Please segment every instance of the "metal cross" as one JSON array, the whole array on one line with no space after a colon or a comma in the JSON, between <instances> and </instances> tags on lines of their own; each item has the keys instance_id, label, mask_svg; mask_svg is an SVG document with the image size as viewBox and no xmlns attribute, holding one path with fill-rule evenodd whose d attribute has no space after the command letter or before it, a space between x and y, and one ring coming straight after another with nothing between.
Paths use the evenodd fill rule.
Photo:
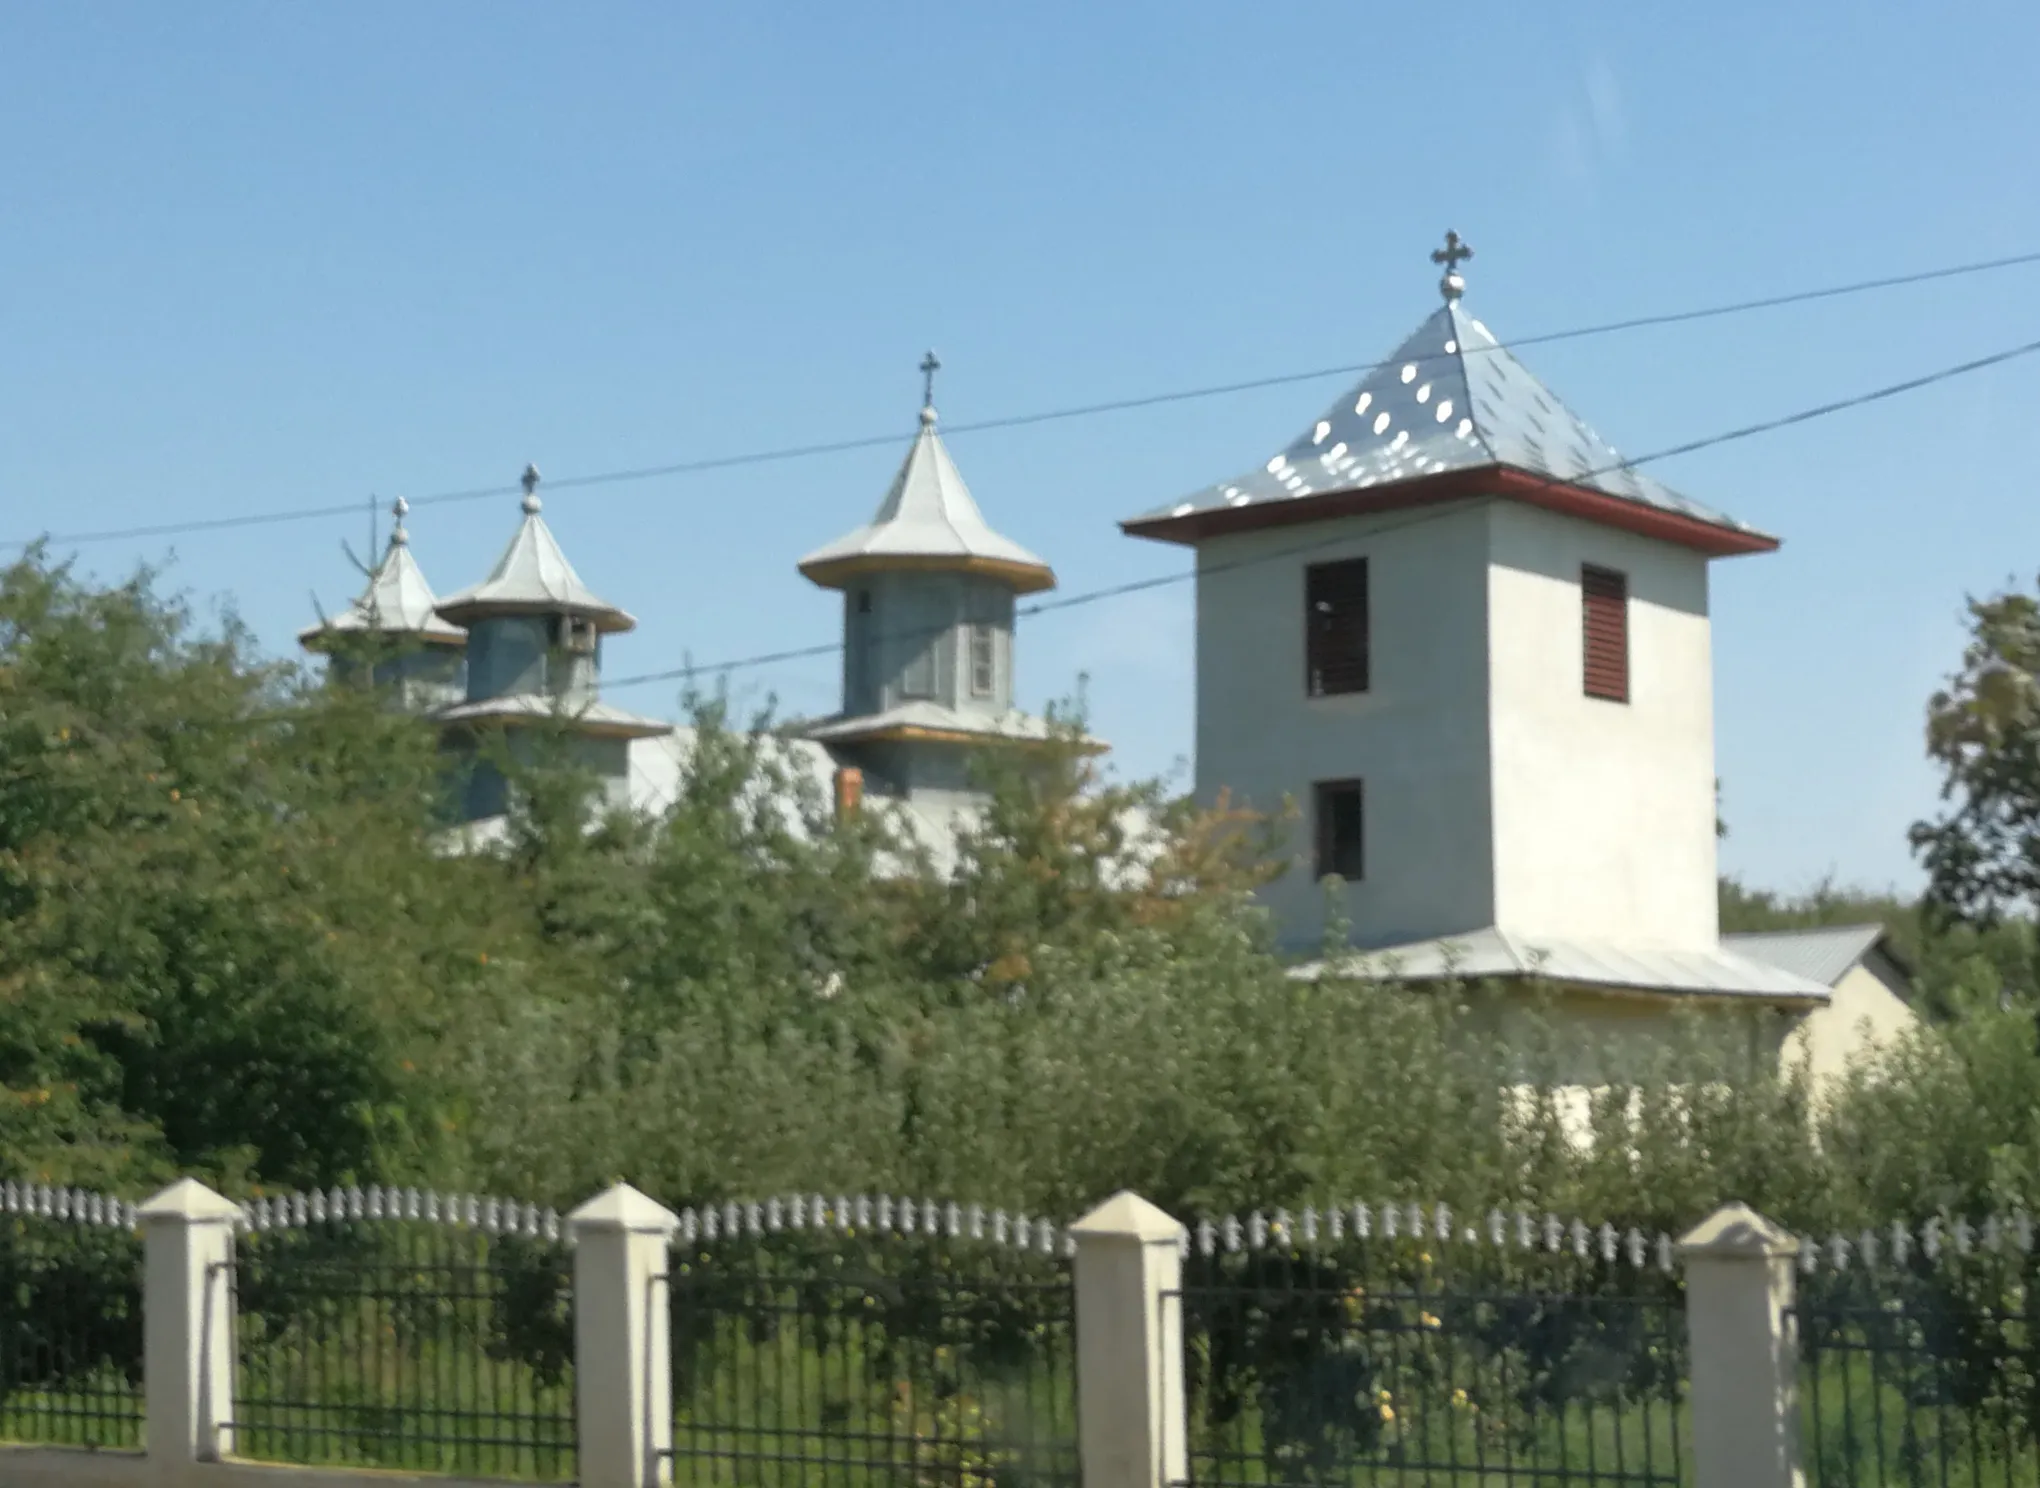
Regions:
<instances>
[{"instance_id":1,"label":"metal cross","mask_svg":"<svg viewBox=\"0 0 2040 1488\"><path fill-rule=\"evenodd\" d=\"M926 354L918 366L924 377L924 407L932 407L932 390L935 373L940 369L941 363L932 348Z\"/></svg>"},{"instance_id":2,"label":"metal cross","mask_svg":"<svg viewBox=\"0 0 2040 1488\"><path fill-rule=\"evenodd\" d=\"M1444 266L1445 272L1440 284L1441 290L1448 302L1458 298L1464 287L1464 281L1458 271L1458 265L1474 256L1474 250L1462 240L1455 231L1447 230L1444 247L1433 251L1430 256L1433 262Z\"/></svg>"}]
</instances>

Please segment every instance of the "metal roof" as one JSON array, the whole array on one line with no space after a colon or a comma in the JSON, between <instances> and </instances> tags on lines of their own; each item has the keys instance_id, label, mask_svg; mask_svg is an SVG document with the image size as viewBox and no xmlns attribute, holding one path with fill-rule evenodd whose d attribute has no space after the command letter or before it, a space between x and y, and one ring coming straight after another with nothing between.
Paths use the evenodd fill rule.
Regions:
<instances>
[{"instance_id":1,"label":"metal roof","mask_svg":"<svg viewBox=\"0 0 2040 1488\"><path fill-rule=\"evenodd\" d=\"M1887 931L1880 923L1783 931L1726 934L1721 937L1724 946L1743 956L1832 988L1884 938Z\"/></svg>"},{"instance_id":2,"label":"metal roof","mask_svg":"<svg viewBox=\"0 0 2040 1488\"><path fill-rule=\"evenodd\" d=\"M440 724L492 722L511 724L556 718L572 722L588 732L616 737L647 737L671 733L672 724L633 713L599 701L572 703L541 694L515 693L462 702L436 711L431 717Z\"/></svg>"},{"instance_id":3,"label":"metal roof","mask_svg":"<svg viewBox=\"0 0 2040 1488\"><path fill-rule=\"evenodd\" d=\"M950 708L934 701L911 701L880 712L849 717L831 717L798 726L803 737L822 742L845 742L893 731L968 735L992 740L1041 741L1049 738L1049 728L1045 720L1014 710L995 717Z\"/></svg>"},{"instance_id":4,"label":"metal roof","mask_svg":"<svg viewBox=\"0 0 2040 1488\"><path fill-rule=\"evenodd\" d=\"M1616 450L1558 399L1453 297L1291 443L1259 467L1133 519L1129 527L1256 504L1306 502L1313 497L1390 486L1448 472L1505 467L1649 508L1769 542L1747 525L1691 500L1643 473L1625 466Z\"/></svg>"},{"instance_id":5,"label":"metal roof","mask_svg":"<svg viewBox=\"0 0 2040 1488\"><path fill-rule=\"evenodd\" d=\"M541 502L536 493L537 471L526 468L522 523L487 579L439 602L438 614L462 625L491 614L522 613L569 614L589 618L604 633L626 632L636 625L633 616L595 595L581 580L541 516Z\"/></svg>"},{"instance_id":6,"label":"metal roof","mask_svg":"<svg viewBox=\"0 0 2040 1488\"><path fill-rule=\"evenodd\" d=\"M437 616L435 597L409 547L408 534L401 522L409 507L400 499L393 508L398 519L380 563L370 576L368 586L344 611L300 632L299 641L310 649L332 634L375 632L415 636L431 644L459 646L465 643L465 632Z\"/></svg>"},{"instance_id":7,"label":"metal roof","mask_svg":"<svg viewBox=\"0 0 2040 1488\"><path fill-rule=\"evenodd\" d=\"M1824 1003L1830 999L1829 984L1733 951L1624 946L1519 935L1492 928L1358 953L1331 968L1321 961L1292 969L1291 975L1311 980L1330 972L1399 981L1536 976L1552 981L1640 991L1744 997L1766 1000Z\"/></svg>"},{"instance_id":8,"label":"metal roof","mask_svg":"<svg viewBox=\"0 0 2040 1488\"><path fill-rule=\"evenodd\" d=\"M799 564L800 571L818 584L835 588L851 573L898 567L932 567L977 569L999 575L1021 593L1053 588L1054 574L1040 557L990 528L938 434L934 408L922 409L920 430L873 521L807 555Z\"/></svg>"}]
</instances>

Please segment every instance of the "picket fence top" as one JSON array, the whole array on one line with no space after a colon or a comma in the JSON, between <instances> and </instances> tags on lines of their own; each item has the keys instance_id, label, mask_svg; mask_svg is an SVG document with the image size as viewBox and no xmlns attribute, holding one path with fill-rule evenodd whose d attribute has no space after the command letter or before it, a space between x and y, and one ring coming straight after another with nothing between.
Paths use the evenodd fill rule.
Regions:
<instances>
[{"instance_id":1,"label":"picket fence top","mask_svg":"<svg viewBox=\"0 0 2040 1488\"><path fill-rule=\"evenodd\" d=\"M1297 1252L1370 1240L1541 1254L1670 1273L1678 1262L1673 1236L1516 1208L1461 1216L1445 1203L1357 1202L1200 1218L1186 1227L1182 1254ZM808 1193L680 1209L672 1244L688 1247L793 1232L959 1239L1048 1256L1073 1254L1075 1241L1060 1222L976 1203L905 1197ZM556 1242L571 1239L556 1209L507 1198L371 1185L261 1196L238 1203L240 1229L260 1233L329 1223L418 1222ZM1947 1214L1820 1236L1799 1233L1798 1269L1804 1274L1929 1264L1976 1255L2031 1254L2037 1237L2031 1215L2017 1211L1976 1220ZM104 1228L137 1229L139 1202L73 1187L8 1182L0 1183L0 1212Z\"/></svg>"}]
</instances>

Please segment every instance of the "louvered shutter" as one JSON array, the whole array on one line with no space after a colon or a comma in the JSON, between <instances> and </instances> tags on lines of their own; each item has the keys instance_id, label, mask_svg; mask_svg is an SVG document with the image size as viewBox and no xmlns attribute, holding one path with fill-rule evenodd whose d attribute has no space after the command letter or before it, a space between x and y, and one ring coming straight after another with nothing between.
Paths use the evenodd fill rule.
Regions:
<instances>
[{"instance_id":1,"label":"louvered shutter","mask_svg":"<svg viewBox=\"0 0 2040 1488\"><path fill-rule=\"evenodd\" d=\"M1582 568L1584 663L1584 689L1586 696L1620 702L1627 702L1629 674L1626 576L1618 572L1589 565Z\"/></svg>"},{"instance_id":2,"label":"louvered shutter","mask_svg":"<svg viewBox=\"0 0 2040 1488\"><path fill-rule=\"evenodd\" d=\"M1310 566L1306 570L1306 615L1307 693L1311 697L1366 692L1369 685L1368 568L1366 558Z\"/></svg>"}]
</instances>

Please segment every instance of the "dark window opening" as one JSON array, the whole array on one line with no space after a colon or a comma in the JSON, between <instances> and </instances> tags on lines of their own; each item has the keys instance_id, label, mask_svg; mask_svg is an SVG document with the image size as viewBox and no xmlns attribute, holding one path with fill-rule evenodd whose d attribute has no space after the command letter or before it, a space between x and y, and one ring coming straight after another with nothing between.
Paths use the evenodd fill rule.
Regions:
<instances>
[{"instance_id":1,"label":"dark window opening","mask_svg":"<svg viewBox=\"0 0 2040 1488\"><path fill-rule=\"evenodd\" d=\"M1368 570L1365 557L1306 567L1306 628L1307 694L1312 697L1366 692L1369 687Z\"/></svg>"},{"instance_id":2,"label":"dark window opening","mask_svg":"<svg viewBox=\"0 0 2040 1488\"><path fill-rule=\"evenodd\" d=\"M872 606L872 598L870 590L858 590L856 594L856 600L855 609L858 614L870 614Z\"/></svg>"},{"instance_id":3,"label":"dark window opening","mask_svg":"<svg viewBox=\"0 0 2040 1488\"><path fill-rule=\"evenodd\" d=\"M1626 703L1629 699L1629 655L1626 575L1612 570L1585 564L1580 574L1583 603L1583 686L1586 697Z\"/></svg>"},{"instance_id":4,"label":"dark window opening","mask_svg":"<svg viewBox=\"0 0 2040 1488\"><path fill-rule=\"evenodd\" d=\"M1364 876L1364 812L1362 783L1357 780L1319 782L1314 788L1316 845L1315 877L1319 879L1335 875L1348 882L1359 882Z\"/></svg>"}]
</instances>

